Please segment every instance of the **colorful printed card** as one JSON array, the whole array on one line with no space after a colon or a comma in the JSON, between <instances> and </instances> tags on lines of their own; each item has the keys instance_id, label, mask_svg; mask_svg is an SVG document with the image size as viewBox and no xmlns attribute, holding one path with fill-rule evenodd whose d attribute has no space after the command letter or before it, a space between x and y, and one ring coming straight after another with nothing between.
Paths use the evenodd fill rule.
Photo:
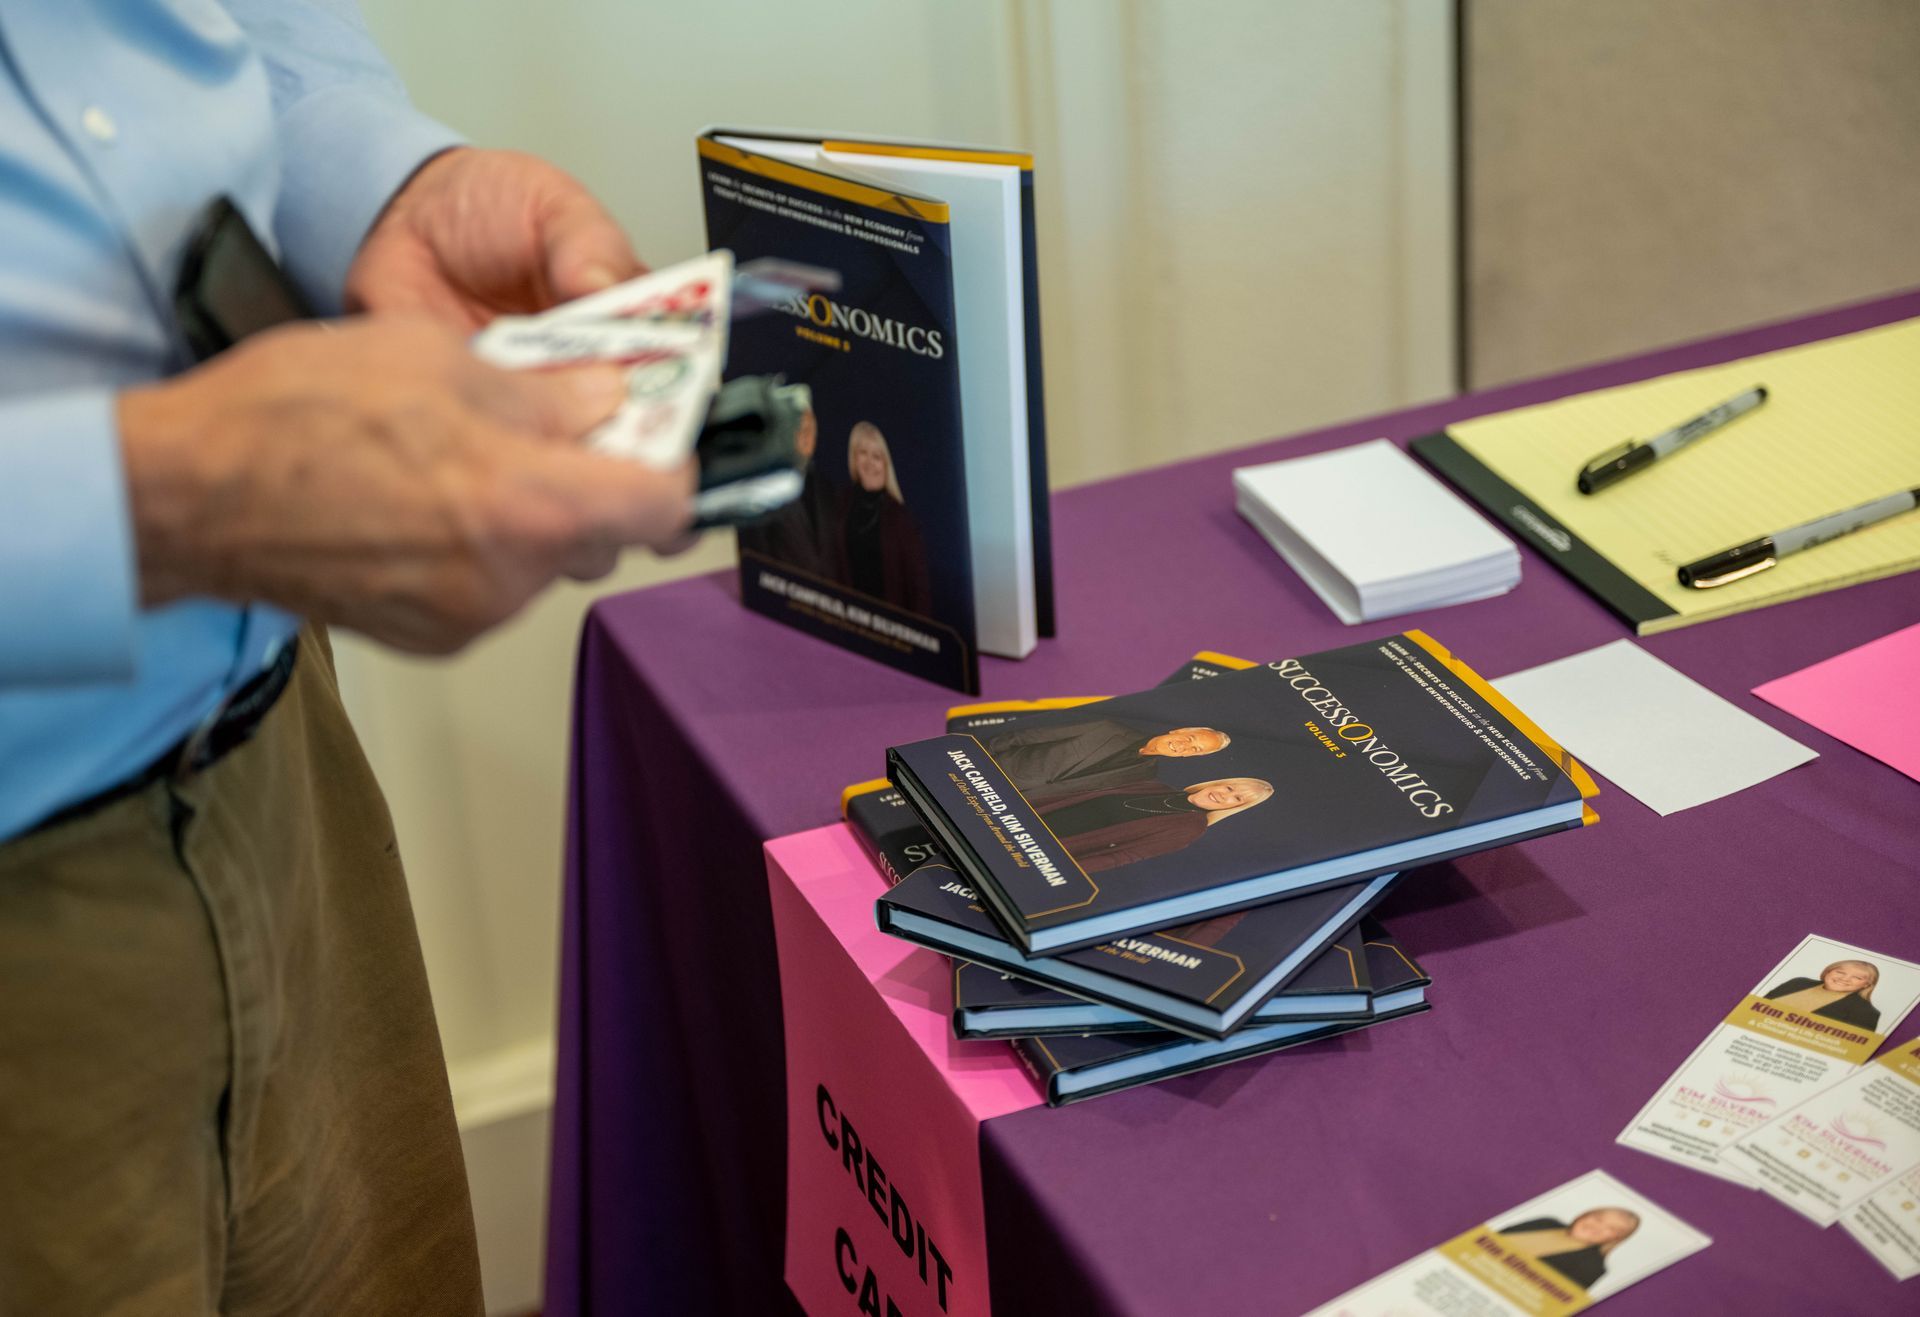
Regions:
<instances>
[{"instance_id":1,"label":"colorful printed card","mask_svg":"<svg viewBox=\"0 0 1920 1317\"><path fill-rule=\"evenodd\" d=\"M1313 1311L1308 1317L1453 1317L1465 1313L1476 1317L1560 1317L1580 1311L1710 1245L1708 1237L1603 1172L1596 1170L1497 1216Z\"/></svg>"},{"instance_id":2,"label":"colorful printed card","mask_svg":"<svg viewBox=\"0 0 1920 1317\"><path fill-rule=\"evenodd\" d=\"M1899 1280L1908 1280L1920 1274L1920 1168L1906 1174L1873 1195L1841 1220L1843 1227Z\"/></svg>"},{"instance_id":3,"label":"colorful printed card","mask_svg":"<svg viewBox=\"0 0 1920 1317\"><path fill-rule=\"evenodd\" d=\"M1705 1040L1617 1138L1621 1144L1743 1184L1752 1183L1742 1168L1728 1164L1721 1155L1737 1140L1791 1108L1847 1078L1874 1053L1920 998L1920 966L1810 934L1752 990Z\"/></svg>"},{"instance_id":4,"label":"colorful printed card","mask_svg":"<svg viewBox=\"0 0 1920 1317\"><path fill-rule=\"evenodd\" d=\"M1725 1151L1728 1159L1758 1183L1761 1189L1825 1227L1903 1175L1920 1167L1920 1042L1910 1042L1741 1138Z\"/></svg>"}]
</instances>

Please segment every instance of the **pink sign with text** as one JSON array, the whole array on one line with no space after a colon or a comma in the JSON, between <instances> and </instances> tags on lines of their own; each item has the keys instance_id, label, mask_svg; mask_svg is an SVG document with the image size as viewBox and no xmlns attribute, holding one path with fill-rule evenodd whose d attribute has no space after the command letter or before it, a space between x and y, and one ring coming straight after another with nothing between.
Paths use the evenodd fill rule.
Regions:
<instances>
[{"instance_id":1,"label":"pink sign with text","mask_svg":"<svg viewBox=\"0 0 1920 1317\"><path fill-rule=\"evenodd\" d=\"M811 1315L941 1313L987 1316L989 1301L979 1150L980 1122L1043 1103L1038 1089L1005 1043L956 1041L950 1029L952 972L945 958L881 934L874 926L873 903L887 885L843 824L838 824L768 842L766 856L779 963L786 1045L788 1168L785 1282Z\"/></svg>"}]
</instances>

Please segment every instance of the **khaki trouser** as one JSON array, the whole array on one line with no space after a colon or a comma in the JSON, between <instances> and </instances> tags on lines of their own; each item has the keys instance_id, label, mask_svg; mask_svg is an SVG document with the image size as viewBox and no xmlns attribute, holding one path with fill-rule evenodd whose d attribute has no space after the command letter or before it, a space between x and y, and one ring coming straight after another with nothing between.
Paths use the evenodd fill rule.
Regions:
<instances>
[{"instance_id":1,"label":"khaki trouser","mask_svg":"<svg viewBox=\"0 0 1920 1317\"><path fill-rule=\"evenodd\" d=\"M0 1314L473 1314L481 1308L476 1250L461 1154L418 944L389 816L341 707L325 640L306 633L291 683L254 738L184 784L160 784L87 815L0 847Z\"/></svg>"}]
</instances>

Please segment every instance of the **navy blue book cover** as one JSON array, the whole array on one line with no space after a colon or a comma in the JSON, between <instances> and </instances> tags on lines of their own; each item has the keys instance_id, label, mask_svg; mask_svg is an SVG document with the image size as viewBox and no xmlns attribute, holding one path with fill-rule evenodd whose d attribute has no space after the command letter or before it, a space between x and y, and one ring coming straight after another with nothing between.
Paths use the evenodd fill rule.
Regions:
<instances>
[{"instance_id":1,"label":"navy blue book cover","mask_svg":"<svg viewBox=\"0 0 1920 1317\"><path fill-rule=\"evenodd\" d=\"M1410 1003L1424 1001L1425 990L1431 983L1431 978L1379 921L1369 917L1362 920L1358 928L1365 954L1377 1011L1389 1011Z\"/></svg>"},{"instance_id":2,"label":"navy blue book cover","mask_svg":"<svg viewBox=\"0 0 1920 1317\"><path fill-rule=\"evenodd\" d=\"M850 786L842 794L842 814L860 845L892 888L910 873L927 864L946 862L924 825L906 804L898 791L882 780Z\"/></svg>"},{"instance_id":3,"label":"navy blue book cover","mask_svg":"<svg viewBox=\"0 0 1920 1317\"><path fill-rule=\"evenodd\" d=\"M1052 956L1025 956L1011 946L972 888L952 867L934 862L907 875L876 902L880 930L960 958L995 967L1087 999L1112 1004L1185 1033L1218 1038L1249 1022L1262 1001L1293 980L1387 891L1390 875L1328 888L1173 929L1144 933Z\"/></svg>"},{"instance_id":4,"label":"navy blue book cover","mask_svg":"<svg viewBox=\"0 0 1920 1317\"><path fill-rule=\"evenodd\" d=\"M1089 707L1035 713L992 735L947 735L889 750L889 776L1019 947L1050 954L1253 905L1283 896L1591 822L1591 778L1493 689L1420 631L1124 696Z\"/></svg>"},{"instance_id":5,"label":"navy blue book cover","mask_svg":"<svg viewBox=\"0 0 1920 1317\"><path fill-rule=\"evenodd\" d=\"M748 607L845 648L954 689L978 692L978 666L948 209L943 202L874 187L734 148L705 135L697 142L709 246L730 249L739 263L770 256L832 270L841 278L837 291L808 294L732 326L726 377L775 373L809 388L812 420L802 423L801 448L811 448L802 496L770 521L739 532L741 598Z\"/></svg>"},{"instance_id":6,"label":"navy blue book cover","mask_svg":"<svg viewBox=\"0 0 1920 1317\"><path fill-rule=\"evenodd\" d=\"M990 735L1034 713L1075 707L1101 702L1105 697L1066 697L1036 700L999 701L958 706L949 709L946 724L947 733L964 733L980 736Z\"/></svg>"},{"instance_id":7,"label":"navy blue book cover","mask_svg":"<svg viewBox=\"0 0 1920 1317\"><path fill-rule=\"evenodd\" d=\"M945 862L926 827L884 779L847 787L842 795L842 815L852 826L856 837L892 886L913 869L930 862ZM996 701L949 707L945 729L950 733L992 734L1031 714L1100 702L1105 696ZM1172 685L1255 666L1252 661L1201 650L1159 684Z\"/></svg>"},{"instance_id":8,"label":"navy blue book cover","mask_svg":"<svg viewBox=\"0 0 1920 1317\"><path fill-rule=\"evenodd\" d=\"M1350 985L1361 982L1352 950L1318 951L1384 892L1384 885L1359 883L1328 900L1311 897L1140 936L1131 947L1099 946L1064 956L1060 965L1029 959L1006 943L996 924L954 873L940 883L920 879L901 897L900 910L913 910L938 926L916 934L899 927L884 898L876 914L882 928L954 956L968 955L1018 973L1032 973L1084 997L1135 1012L1167 1005L1142 999L1142 991L1170 994L1205 1013L1153 1020L1136 1014L1124 1027L1155 1027L1162 1023L1212 1034L1245 1020L1248 998L1290 993L1296 984L1316 982L1316 970L1347 962L1335 978ZM919 864L951 865L899 792L879 782L849 787L842 796L842 813L892 887ZM1058 697L957 706L948 710L947 731L998 732L1035 713L1100 703L1100 697ZM1202 650L1159 683L1170 687L1254 666L1250 661ZM1065 992L1017 980L1015 989L1077 1002ZM1267 976L1289 959L1296 963L1268 985ZM1286 1014L1284 1003L1266 1018Z\"/></svg>"},{"instance_id":9,"label":"navy blue book cover","mask_svg":"<svg viewBox=\"0 0 1920 1317\"><path fill-rule=\"evenodd\" d=\"M1174 1034L1113 1034L1017 1039L1015 1050L1045 1090L1050 1107L1115 1092L1353 1032L1430 1009L1426 1004L1416 1004L1363 1021L1303 1021L1252 1026L1223 1040L1197 1040Z\"/></svg>"},{"instance_id":10,"label":"navy blue book cover","mask_svg":"<svg viewBox=\"0 0 1920 1317\"><path fill-rule=\"evenodd\" d=\"M992 966L959 961L954 975L954 1019L956 1036L963 1038L1009 1038L1066 1034L1142 1032L1162 1029L1157 1022L1026 980ZM1344 933L1256 1009L1248 1025L1304 1019L1368 1019L1372 1014L1367 952L1358 925Z\"/></svg>"}]
</instances>

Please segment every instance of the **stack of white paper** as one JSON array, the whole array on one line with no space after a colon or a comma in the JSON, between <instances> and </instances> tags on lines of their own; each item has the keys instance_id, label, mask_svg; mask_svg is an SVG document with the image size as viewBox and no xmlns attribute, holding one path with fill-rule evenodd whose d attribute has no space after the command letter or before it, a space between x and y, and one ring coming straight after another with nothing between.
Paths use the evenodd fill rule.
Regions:
<instances>
[{"instance_id":1,"label":"stack of white paper","mask_svg":"<svg viewBox=\"0 0 1920 1317\"><path fill-rule=\"evenodd\" d=\"M1394 444L1382 439L1324 453L1234 470L1237 508L1343 621L1351 624L1499 595L1519 582L1520 560L1516 546Z\"/></svg>"}]
</instances>

